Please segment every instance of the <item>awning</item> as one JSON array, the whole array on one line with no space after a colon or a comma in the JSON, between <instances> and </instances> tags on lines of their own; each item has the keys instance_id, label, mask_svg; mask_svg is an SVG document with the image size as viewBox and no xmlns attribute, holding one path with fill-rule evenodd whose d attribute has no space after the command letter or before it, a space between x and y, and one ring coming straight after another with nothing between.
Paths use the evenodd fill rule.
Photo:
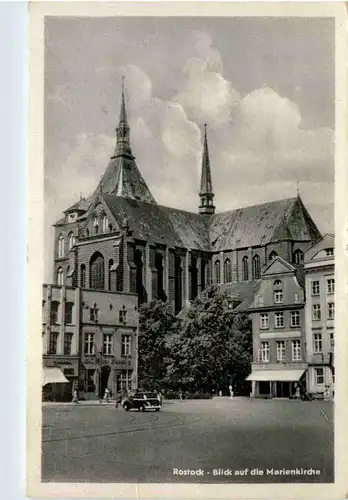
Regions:
<instances>
[{"instance_id":1,"label":"awning","mask_svg":"<svg viewBox=\"0 0 348 500\"><path fill-rule=\"evenodd\" d=\"M305 370L261 370L252 372L246 379L248 381L298 381L302 376Z\"/></svg>"},{"instance_id":2,"label":"awning","mask_svg":"<svg viewBox=\"0 0 348 500\"><path fill-rule=\"evenodd\" d=\"M54 367L45 367L43 370L43 377L42 386L45 386L46 384L53 383L70 383L64 375L60 368Z\"/></svg>"}]
</instances>

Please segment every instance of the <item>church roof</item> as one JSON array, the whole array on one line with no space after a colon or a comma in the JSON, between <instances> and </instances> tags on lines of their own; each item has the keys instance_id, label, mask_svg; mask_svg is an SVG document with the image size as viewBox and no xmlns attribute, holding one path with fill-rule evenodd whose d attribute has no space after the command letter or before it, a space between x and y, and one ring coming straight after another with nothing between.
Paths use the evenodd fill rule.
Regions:
<instances>
[{"instance_id":1,"label":"church roof","mask_svg":"<svg viewBox=\"0 0 348 500\"><path fill-rule=\"evenodd\" d=\"M242 312L246 311L250 307L253 302L254 296L258 290L261 284L261 280L255 280L257 281L243 282L237 282L221 284L219 287L219 292L224 292L232 298L241 302L233 310L233 312Z\"/></svg>"},{"instance_id":2,"label":"church roof","mask_svg":"<svg viewBox=\"0 0 348 500\"><path fill-rule=\"evenodd\" d=\"M209 229L211 245L212 251L233 250L239 248L245 248L259 246L263 246L273 241L288 239L299 241L308 241L320 238L320 234L301 201L299 197L296 197L243 208L216 214L211 217Z\"/></svg>"},{"instance_id":3,"label":"church roof","mask_svg":"<svg viewBox=\"0 0 348 500\"><path fill-rule=\"evenodd\" d=\"M119 226L121 226L125 218L128 220L129 228L132 230L134 238L146 241L165 244L169 246L208 251L210 247L207 221L201 215L185 211L132 199L102 193L102 197Z\"/></svg>"}]
</instances>

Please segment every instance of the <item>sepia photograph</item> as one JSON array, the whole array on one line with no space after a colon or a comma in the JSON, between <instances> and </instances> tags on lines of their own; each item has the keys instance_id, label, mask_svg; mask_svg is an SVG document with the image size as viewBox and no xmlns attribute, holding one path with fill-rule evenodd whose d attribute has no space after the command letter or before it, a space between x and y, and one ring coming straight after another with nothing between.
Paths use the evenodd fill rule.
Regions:
<instances>
[{"instance_id":1,"label":"sepia photograph","mask_svg":"<svg viewBox=\"0 0 348 500\"><path fill-rule=\"evenodd\" d=\"M199 15L156 15L153 10L146 15L104 15L101 8L99 15L43 15L42 20L42 72L35 75L42 86L42 230L41 283L36 299L41 313L40 324L31 335L40 369L40 482L48 485L66 484L66 496L73 496L67 484L189 484L200 485L335 484L335 414L337 378L335 351L337 331L335 324L335 193L337 41L338 22L335 9L331 15L252 15Z\"/></svg>"}]
</instances>

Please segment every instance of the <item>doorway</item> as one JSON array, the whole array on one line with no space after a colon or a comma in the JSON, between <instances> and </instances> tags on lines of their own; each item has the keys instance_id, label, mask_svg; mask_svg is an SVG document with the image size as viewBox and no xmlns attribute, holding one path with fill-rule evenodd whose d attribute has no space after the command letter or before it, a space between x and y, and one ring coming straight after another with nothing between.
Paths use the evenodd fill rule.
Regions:
<instances>
[{"instance_id":1,"label":"doorway","mask_svg":"<svg viewBox=\"0 0 348 500\"><path fill-rule=\"evenodd\" d=\"M288 382L277 381L276 384L276 397L279 398L289 398L290 396L290 383Z\"/></svg>"},{"instance_id":2,"label":"doorway","mask_svg":"<svg viewBox=\"0 0 348 500\"><path fill-rule=\"evenodd\" d=\"M109 376L110 376L111 368L108 366L106 365L101 368L101 374L100 387L101 391L100 393L100 397L103 397L105 392L105 390L108 386Z\"/></svg>"}]
</instances>

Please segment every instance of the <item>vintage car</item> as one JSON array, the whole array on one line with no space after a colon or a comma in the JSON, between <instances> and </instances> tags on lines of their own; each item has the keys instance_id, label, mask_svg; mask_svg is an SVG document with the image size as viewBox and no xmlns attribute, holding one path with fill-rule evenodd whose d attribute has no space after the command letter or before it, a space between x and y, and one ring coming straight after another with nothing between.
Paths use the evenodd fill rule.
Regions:
<instances>
[{"instance_id":1,"label":"vintage car","mask_svg":"<svg viewBox=\"0 0 348 500\"><path fill-rule=\"evenodd\" d=\"M132 396L130 396L123 399L121 403L122 407L127 411L132 410L137 410L143 412L149 410L160 411L162 406L159 398L156 393L146 392L137 392Z\"/></svg>"}]
</instances>

